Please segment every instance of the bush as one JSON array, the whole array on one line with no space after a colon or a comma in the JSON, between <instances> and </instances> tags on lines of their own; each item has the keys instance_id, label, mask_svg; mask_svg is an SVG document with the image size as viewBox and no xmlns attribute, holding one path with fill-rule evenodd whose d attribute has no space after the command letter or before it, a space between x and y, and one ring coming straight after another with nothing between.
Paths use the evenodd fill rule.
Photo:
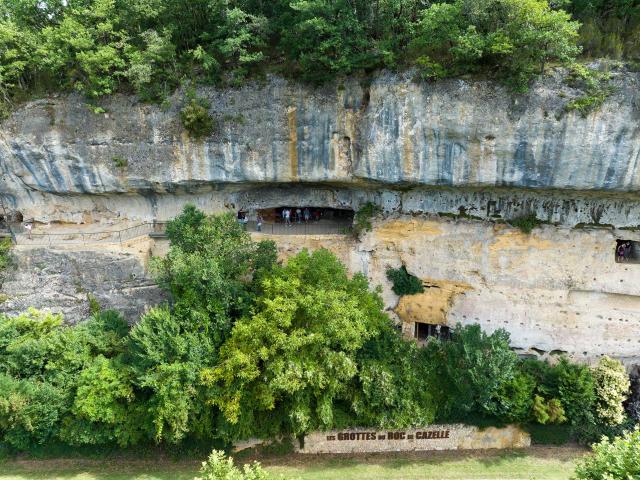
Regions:
<instances>
[{"instance_id":1,"label":"bush","mask_svg":"<svg viewBox=\"0 0 640 480\"><path fill-rule=\"evenodd\" d=\"M419 278L408 273L404 265L397 269L388 268L386 272L386 276L393 284L392 290L399 296L406 295L410 295L424 292L423 284Z\"/></svg>"},{"instance_id":2,"label":"bush","mask_svg":"<svg viewBox=\"0 0 640 480\"><path fill-rule=\"evenodd\" d=\"M196 139L202 139L211 135L214 131L216 125L208 110L210 106L206 100L201 98L192 98L188 104L181 110L180 115L182 124L192 137Z\"/></svg>"},{"instance_id":3,"label":"bush","mask_svg":"<svg viewBox=\"0 0 640 480\"><path fill-rule=\"evenodd\" d=\"M640 423L640 366L635 366L633 371L630 376L630 394L625 404L625 409L630 418L634 421Z\"/></svg>"},{"instance_id":4,"label":"bush","mask_svg":"<svg viewBox=\"0 0 640 480\"><path fill-rule=\"evenodd\" d=\"M568 102L564 107L566 111L578 111L583 118L601 107L609 96L613 93L613 89L609 85L610 74L591 69L583 65L577 64L573 64L565 80L567 84L584 92L582 95Z\"/></svg>"},{"instance_id":5,"label":"bush","mask_svg":"<svg viewBox=\"0 0 640 480\"><path fill-rule=\"evenodd\" d=\"M11 263L11 256L10 251L12 247L12 243L9 238L5 238L0 241L0 276L2 271L8 267Z\"/></svg>"},{"instance_id":6,"label":"bush","mask_svg":"<svg viewBox=\"0 0 640 480\"><path fill-rule=\"evenodd\" d=\"M433 388L436 395L436 404L440 407L439 417L443 420L454 421L463 420L470 414L500 418L504 418L507 413L504 406L510 403L500 396L509 390L505 387L513 381L516 371L518 356L510 349L509 334L501 328L490 334L482 331L478 324L462 327L458 325L452 335L452 339L448 341L430 341L427 346L430 362L434 369Z\"/></svg>"},{"instance_id":7,"label":"bush","mask_svg":"<svg viewBox=\"0 0 640 480\"><path fill-rule=\"evenodd\" d=\"M569 425L550 425L528 424L524 428L531 436L532 443L542 445L562 445L571 442L571 429Z\"/></svg>"},{"instance_id":8,"label":"bush","mask_svg":"<svg viewBox=\"0 0 640 480\"><path fill-rule=\"evenodd\" d=\"M532 213L524 216L517 217L508 221L511 225L515 227L520 229L523 233L527 234L531 233L533 229L544 223L538 219L535 213Z\"/></svg>"},{"instance_id":9,"label":"bush","mask_svg":"<svg viewBox=\"0 0 640 480\"><path fill-rule=\"evenodd\" d=\"M115 166L116 167L122 169L126 168L128 165L128 161L127 159L122 157L115 156L111 158Z\"/></svg>"},{"instance_id":10,"label":"bush","mask_svg":"<svg viewBox=\"0 0 640 480\"><path fill-rule=\"evenodd\" d=\"M559 400L555 398L547 400L538 395L534 395L532 410L534 419L540 424L544 425L547 424L559 424L565 422L566 418L564 414L564 410Z\"/></svg>"},{"instance_id":11,"label":"bush","mask_svg":"<svg viewBox=\"0 0 640 480\"><path fill-rule=\"evenodd\" d=\"M615 425L609 425L605 423L592 411L584 411L580 416L575 419L571 426L571 432L572 436L579 444L586 445L590 445L601 440L604 437L611 439L624 433L624 431L633 428L634 422L626 418L621 424Z\"/></svg>"},{"instance_id":12,"label":"bush","mask_svg":"<svg viewBox=\"0 0 640 480\"><path fill-rule=\"evenodd\" d=\"M381 209L376 205L371 202L368 202L359 209L354 216L354 226L353 231L355 236L358 237L364 232L372 229L371 219L375 216L380 213Z\"/></svg>"},{"instance_id":13,"label":"bush","mask_svg":"<svg viewBox=\"0 0 640 480\"><path fill-rule=\"evenodd\" d=\"M599 419L604 423L608 425L620 425L625 419L623 403L626 399L629 392L630 382L623 365L618 361L605 356L600 361L593 371L595 385L596 401L595 410Z\"/></svg>"},{"instance_id":14,"label":"bush","mask_svg":"<svg viewBox=\"0 0 640 480\"><path fill-rule=\"evenodd\" d=\"M598 443L592 446L593 454L585 456L576 468L576 478L582 480L635 479L640 478L640 431L637 427L634 431L626 433L611 440L604 438Z\"/></svg>"},{"instance_id":15,"label":"bush","mask_svg":"<svg viewBox=\"0 0 640 480\"><path fill-rule=\"evenodd\" d=\"M218 450L213 450L210 455L207 461L203 462L201 467L200 474L195 480L267 480L272 477L256 462L250 465L244 464L242 470L235 466L232 458L227 458L223 452Z\"/></svg>"}]
</instances>

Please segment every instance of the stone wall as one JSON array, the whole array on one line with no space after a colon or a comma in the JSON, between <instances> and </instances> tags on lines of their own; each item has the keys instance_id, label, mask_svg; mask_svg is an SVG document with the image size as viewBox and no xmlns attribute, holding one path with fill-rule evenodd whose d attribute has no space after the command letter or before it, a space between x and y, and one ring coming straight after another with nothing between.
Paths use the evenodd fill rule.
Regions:
<instances>
[{"instance_id":1,"label":"stone wall","mask_svg":"<svg viewBox=\"0 0 640 480\"><path fill-rule=\"evenodd\" d=\"M490 427L482 430L474 426L458 424L450 425L432 425L422 428L397 431L382 431L359 429L344 431L317 432L307 435L304 440L304 447L296 449L299 453L310 454L390 452L440 450L494 449L517 448L525 448L531 445L530 435L515 426L509 426L502 428Z\"/></svg>"}]
</instances>

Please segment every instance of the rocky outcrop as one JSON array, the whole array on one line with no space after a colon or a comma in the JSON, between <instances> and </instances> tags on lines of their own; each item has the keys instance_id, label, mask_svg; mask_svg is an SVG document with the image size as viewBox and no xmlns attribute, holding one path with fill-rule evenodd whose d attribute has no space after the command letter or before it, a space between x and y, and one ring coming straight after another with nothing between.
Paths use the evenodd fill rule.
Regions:
<instances>
[{"instance_id":1,"label":"rocky outcrop","mask_svg":"<svg viewBox=\"0 0 640 480\"><path fill-rule=\"evenodd\" d=\"M548 357L565 354L577 361L594 363L601 355L610 355L630 364L640 362L640 264L615 262L616 232L608 230L541 226L528 235L515 228L467 219L454 219L420 216L394 215L374 221L374 228L358 242L346 242L335 237L311 240L293 236L277 237L278 246L284 257L305 248L329 247L354 272L364 272L372 285L382 285L382 296L389 313L400 321L406 335L412 338L416 322L450 326L479 324L488 332L504 327L510 334L512 347L521 354ZM424 282L425 293L400 297L393 293L385 271L402 265ZM640 241L640 233L626 231L629 240Z\"/></svg>"},{"instance_id":2,"label":"rocky outcrop","mask_svg":"<svg viewBox=\"0 0 640 480\"><path fill-rule=\"evenodd\" d=\"M177 92L166 109L141 103L133 97L113 95L101 104L107 113L94 114L79 96L58 96L27 103L0 125L0 200L9 211L38 222L117 223L171 219L190 201L207 212L298 205L355 209L370 201L380 206L385 214L359 242L343 236L282 236L277 239L283 257L304 248L331 247L353 272L362 271L374 285L382 285L386 307L410 332L416 320L443 324L480 323L485 329L506 328L520 353L547 355L564 353L587 362L607 353L630 362L640 360L640 265L614 262L615 239L640 240L640 73L613 72L614 92L598 111L584 117L563 107L580 93L564 83L560 70L533 85L528 95L514 95L498 84L480 81L451 80L434 83L414 82L410 75L379 74L369 84L354 78L315 89L274 77L236 89L200 88L199 93L211 102L210 112L219 125L215 133L203 141L193 141L178 123L183 97ZM12 314L31 306L63 311L70 322L87 316L89 293L104 307L116 307L134 321L145 308L164 299L146 277L139 257L118 251L31 250L18 249L19 266L5 280L0 311ZM384 273L403 264L428 287L424 295L398 301ZM527 236L503 222L530 212L547 224Z\"/></svg>"},{"instance_id":3,"label":"rocky outcrop","mask_svg":"<svg viewBox=\"0 0 640 480\"><path fill-rule=\"evenodd\" d=\"M148 308L162 302L165 298L163 293L147 276L139 257L133 254L91 250L81 251L43 249L16 249L13 254L14 262L3 283L0 301L0 313L16 315L32 307L63 314L66 322L74 323L90 317L90 298L94 299L102 309L117 309L131 322L137 321L142 313Z\"/></svg>"},{"instance_id":4,"label":"rocky outcrop","mask_svg":"<svg viewBox=\"0 0 640 480\"><path fill-rule=\"evenodd\" d=\"M190 139L179 123L179 111L184 100L178 92L167 109L138 102L134 97L113 96L102 102L106 113L94 114L79 96L60 96L27 103L0 126L0 197L8 208L35 220L82 222L158 218L178 210L187 200L203 204L211 211L225 208L260 186L269 188L293 184L331 190L354 207L367 197L388 198L400 206L405 199L408 210L434 213L442 187L452 187L455 207L464 206L455 195L467 191L487 197L486 189L507 197L506 203L519 203L523 187L534 193L565 190L614 195L612 219L623 217L621 210L640 210L637 197L622 194L640 192L640 75L627 72L614 72L615 92L601 109L585 118L563 109L566 103L580 93L565 85L560 70L535 84L528 95L514 95L498 84L480 81L451 80L434 83L414 82L410 75L379 74L369 84L353 79L315 89L272 77L263 83L251 83L239 89L201 89L199 94L211 101L211 113L220 126L212 136L199 143ZM540 200L551 211L569 207ZM484 200L476 205L479 212L488 210ZM593 209L593 196L583 208ZM406 191L419 190L407 199Z\"/></svg>"}]
</instances>

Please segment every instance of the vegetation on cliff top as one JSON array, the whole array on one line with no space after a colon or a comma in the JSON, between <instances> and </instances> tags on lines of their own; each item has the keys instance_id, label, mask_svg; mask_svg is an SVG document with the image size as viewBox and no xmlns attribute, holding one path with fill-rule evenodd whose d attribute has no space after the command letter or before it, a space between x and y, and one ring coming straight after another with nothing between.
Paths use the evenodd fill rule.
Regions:
<instances>
[{"instance_id":1,"label":"vegetation on cliff top","mask_svg":"<svg viewBox=\"0 0 640 480\"><path fill-rule=\"evenodd\" d=\"M6 102L23 97L28 92L42 93L54 90L77 90L92 99L118 91L134 91L144 99L160 100L169 94L184 80L212 83L238 84L250 74L273 71L316 83L341 75L384 67L393 69L415 66L425 78L480 73L503 79L519 90L548 63L572 61L581 51L585 54L636 59L640 53L640 5L636 0L597 1L575 0L468 0L435 1L413 0L132 0L6 0L0 4L0 95Z\"/></svg>"}]
</instances>

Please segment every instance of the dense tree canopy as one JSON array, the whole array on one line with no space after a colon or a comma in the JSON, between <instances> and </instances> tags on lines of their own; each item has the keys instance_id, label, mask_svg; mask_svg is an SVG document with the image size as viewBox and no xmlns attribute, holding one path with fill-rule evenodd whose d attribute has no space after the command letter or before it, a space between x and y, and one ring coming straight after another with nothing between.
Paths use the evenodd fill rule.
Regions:
<instances>
[{"instance_id":1,"label":"dense tree canopy","mask_svg":"<svg viewBox=\"0 0 640 480\"><path fill-rule=\"evenodd\" d=\"M144 99L160 100L170 94L182 80L237 84L252 73L275 71L318 83L341 75L381 68L418 67L427 78L475 71L506 79L521 88L549 61L560 62L571 60L579 53L577 30L581 21L580 40L587 54L637 58L640 53L640 3L636 0L597 1L575 0L466 0L434 1L412 0L94 0L5 0L0 6L0 91L6 101L23 96L27 91L76 90L93 99L120 90L133 90Z\"/></svg>"}]
</instances>

